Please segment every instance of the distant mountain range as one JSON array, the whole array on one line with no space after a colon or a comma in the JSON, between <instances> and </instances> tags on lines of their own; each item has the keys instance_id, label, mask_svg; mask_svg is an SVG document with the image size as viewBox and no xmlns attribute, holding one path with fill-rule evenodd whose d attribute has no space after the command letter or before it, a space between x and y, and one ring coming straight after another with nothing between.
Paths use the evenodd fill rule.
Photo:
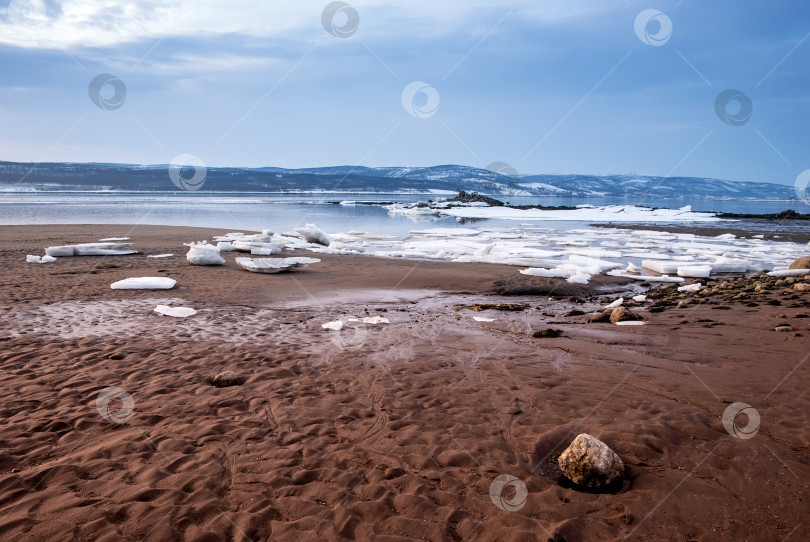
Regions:
<instances>
[{"instance_id":1,"label":"distant mountain range","mask_svg":"<svg viewBox=\"0 0 810 542\"><path fill-rule=\"evenodd\" d=\"M457 165L444 165L431 167L388 167L376 168L344 166L318 168L286 169L273 167L257 168L209 168L199 190L203 192L311 192L426 193L464 190L499 196L616 197L644 198L678 198L682 196L693 198L779 200L796 200L795 190L789 186L767 183L738 182L705 178L679 177L658 177L638 175L535 175L511 176L473 167ZM0 191L127 191L172 192L181 190L169 179L169 165L151 165L147 166L123 164L28 163L0 162ZM194 171L188 167L180 171L184 178L191 179Z\"/></svg>"}]
</instances>

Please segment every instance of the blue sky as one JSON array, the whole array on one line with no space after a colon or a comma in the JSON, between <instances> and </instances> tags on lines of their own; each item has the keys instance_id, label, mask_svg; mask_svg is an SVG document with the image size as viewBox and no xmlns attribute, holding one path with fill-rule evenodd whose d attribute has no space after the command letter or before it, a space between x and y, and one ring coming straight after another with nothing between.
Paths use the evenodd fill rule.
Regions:
<instances>
[{"instance_id":1,"label":"blue sky","mask_svg":"<svg viewBox=\"0 0 810 542\"><path fill-rule=\"evenodd\" d=\"M167 163L179 154L193 154L209 166L251 166L309 167L335 165L420 166L455 163L483 167L495 161L507 162L521 173L623 173L709 177L790 184L810 166L810 4L797 0L775 3L723 0L535 0L351 1L333 19L338 30L357 17L360 23L343 37L331 35L321 22L328 1L82 0L15 0L0 9L0 160ZM87 92L91 81L104 72L126 84L125 102L117 109L96 106ZM733 126L716 114L716 97L730 88L743 95L723 109L734 119L742 101L750 100L754 112ZM422 91L403 107L403 90L413 82L423 82L437 106ZM104 85L101 98L109 98L114 88Z\"/></svg>"}]
</instances>

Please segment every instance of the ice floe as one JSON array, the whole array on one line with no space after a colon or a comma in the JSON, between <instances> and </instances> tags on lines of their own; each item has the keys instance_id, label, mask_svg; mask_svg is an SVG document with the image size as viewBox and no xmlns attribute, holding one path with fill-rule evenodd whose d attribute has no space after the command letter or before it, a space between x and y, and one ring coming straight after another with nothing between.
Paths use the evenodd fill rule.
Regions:
<instances>
[{"instance_id":1,"label":"ice floe","mask_svg":"<svg viewBox=\"0 0 810 542\"><path fill-rule=\"evenodd\" d=\"M166 277L134 277L114 282L116 283L111 284L111 289L144 289L148 290L163 289L172 289L176 284L176 280Z\"/></svg>"},{"instance_id":2,"label":"ice floe","mask_svg":"<svg viewBox=\"0 0 810 542\"><path fill-rule=\"evenodd\" d=\"M98 240L101 242L119 242L128 241L131 239L128 237L109 237L111 238L106 238Z\"/></svg>"},{"instance_id":3,"label":"ice floe","mask_svg":"<svg viewBox=\"0 0 810 542\"><path fill-rule=\"evenodd\" d=\"M216 246L207 244L207 240L199 243L194 242L190 243L183 243L190 248L186 256L189 263L193 265L202 265L206 266L213 265L221 265L225 264L225 260L220 256L220 249Z\"/></svg>"},{"instance_id":4,"label":"ice floe","mask_svg":"<svg viewBox=\"0 0 810 542\"><path fill-rule=\"evenodd\" d=\"M236 263L251 272L262 273L270 273L268 274L290 271L301 268L313 263L319 263L321 259L304 257L276 258L258 258L256 259L244 257L236 258Z\"/></svg>"},{"instance_id":5,"label":"ice floe","mask_svg":"<svg viewBox=\"0 0 810 542\"><path fill-rule=\"evenodd\" d=\"M194 309L189 307L173 307L165 305L158 305L153 311L162 315L174 317L179 318L183 318L195 315L198 312Z\"/></svg>"},{"instance_id":6,"label":"ice floe","mask_svg":"<svg viewBox=\"0 0 810 542\"><path fill-rule=\"evenodd\" d=\"M341 331L346 324L356 324L361 323L369 325L375 325L388 324L391 322L386 318L378 316L366 317L362 318L348 317L345 321L341 320L332 321L322 324L321 328L333 331Z\"/></svg>"},{"instance_id":7,"label":"ice floe","mask_svg":"<svg viewBox=\"0 0 810 542\"><path fill-rule=\"evenodd\" d=\"M495 320L494 318L490 318L477 316L474 316L473 319L478 322L494 322Z\"/></svg>"},{"instance_id":8,"label":"ice floe","mask_svg":"<svg viewBox=\"0 0 810 542\"><path fill-rule=\"evenodd\" d=\"M165 254L149 255L146 257L151 258L164 258L173 257L174 255L175 254L167 253Z\"/></svg>"},{"instance_id":9,"label":"ice floe","mask_svg":"<svg viewBox=\"0 0 810 542\"><path fill-rule=\"evenodd\" d=\"M132 247L132 243L83 243L85 244L68 245L47 247L45 251L48 256L59 257L84 256L128 255L138 253Z\"/></svg>"},{"instance_id":10,"label":"ice floe","mask_svg":"<svg viewBox=\"0 0 810 542\"><path fill-rule=\"evenodd\" d=\"M29 263L37 263L41 264L48 263L56 262L56 258L52 256L46 255L45 256L27 255L25 260Z\"/></svg>"},{"instance_id":11,"label":"ice floe","mask_svg":"<svg viewBox=\"0 0 810 542\"><path fill-rule=\"evenodd\" d=\"M693 283L695 284L691 284L683 286L677 288L678 291L683 292L694 292L699 291L702 285L701 283Z\"/></svg>"},{"instance_id":12,"label":"ice floe","mask_svg":"<svg viewBox=\"0 0 810 542\"><path fill-rule=\"evenodd\" d=\"M332 241L329 235L314 224L306 224L305 227L296 228L295 231L303 235L307 242L319 244L326 246L330 245Z\"/></svg>"},{"instance_id":13,"label":"ice floe","mask_svg":"<svg viewBox=\"0 0 810 542\"><path fill-rule=\"evenodd\" d=\"M769 276L778 277L801 276L801 275L810 274L810 269L778 269L768 273Z\"/></svg>"}]
</instances>

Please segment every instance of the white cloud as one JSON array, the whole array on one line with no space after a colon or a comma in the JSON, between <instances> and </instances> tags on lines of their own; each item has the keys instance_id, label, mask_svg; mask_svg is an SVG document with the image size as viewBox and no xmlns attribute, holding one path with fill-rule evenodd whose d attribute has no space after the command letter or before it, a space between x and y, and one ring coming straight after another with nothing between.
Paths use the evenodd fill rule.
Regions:
<instances>
[{"instance_id":1,"label":"white cloud","mask_svg":"<svg viewBox=\"0 0 810 542\"><path fill-rule=\"evenodd\" d=\"M210 37L231 34L269 38L310 37L316 39L328 38L321 26L321 13L330 0L231 0L227 3L215 0L64 0L57 5L48 0L11 0L6 18L0 12L0 43L25 48L54 49L105 48L132 42L153 40L168 36L181 38ZM509 18L521 18L548 24L592 16L607 9L603 0L546 0L542 3L526 2L516 7L515 0L371 0L351 2L360 14L359 36L432 35L453 32L474 24L475 28L494 27L505 14L515 8Z\"/></svg>"}]
</instances>

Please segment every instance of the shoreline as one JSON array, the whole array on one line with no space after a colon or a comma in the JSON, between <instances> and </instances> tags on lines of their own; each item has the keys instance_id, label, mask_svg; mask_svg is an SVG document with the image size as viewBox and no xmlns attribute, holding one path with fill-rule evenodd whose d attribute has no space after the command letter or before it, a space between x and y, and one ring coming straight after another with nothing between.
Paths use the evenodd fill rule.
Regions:
<instances>
[{"instance_id":1,"label":"shoreline","mask_svg":"<svg viewBox=\"0 0 810 542\"><path fill-rule=\"evenodd\" d=\"M375 539L484 540L718 540L810 538L806 507L810 494L810 374L803 363L810 345L809 293L791 289L796 278L753 291L755 278L712 280L716 294L675 297L662 287L650 302L624 303L643 318L641 327L587 322L619 293L634 289L630 281L596 275L588 286L519 274L517 266L284 251L280 256L313 256L323 261L291 274L267 275L245 272L227 255L224 267L191 266L183 244L225 233L223 229L124 225L9 226L0 230L0 262L7 271L1 303L0 408L0 529L10 541L76 538L151 540L371 540ZM625 463L624 485L615 493L588 493L563 482L555 459L579 432L604 440ZM60 258L52 264L29 264L24 258L47 246L94 241L109 237L129 237L140 255ZM498 507L488 494L495 477L514 476L527 485L527 501L513 513ZM753 439L735 436L723 425L724 412L738 401L753 406L762 420ZM169 276L179 281L174 289L162 291L111 291L111 282L134 276ZM99 411L99 394L113 386L133 399L124 423L112 422ZM386 318L390 322L333 332L321 325L348 316ZM193 307L197 315L177 319L153 313L156 304ZM223 370L237 372L239 386L215 388L211 377ZM173 252L171 259L145 257ZM790 333L773 330L787 323Z\"/></svg>"}]
</instances>

